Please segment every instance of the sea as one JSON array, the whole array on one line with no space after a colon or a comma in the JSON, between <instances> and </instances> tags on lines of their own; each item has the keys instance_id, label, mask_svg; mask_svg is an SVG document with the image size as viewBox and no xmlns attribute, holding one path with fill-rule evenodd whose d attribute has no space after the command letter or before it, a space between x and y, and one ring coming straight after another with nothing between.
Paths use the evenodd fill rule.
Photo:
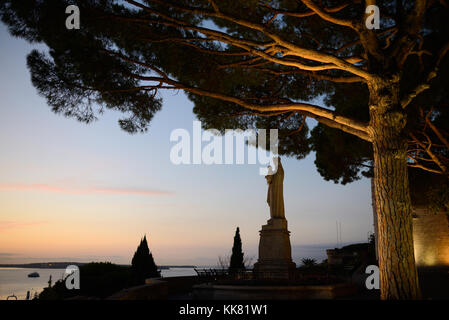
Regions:
<instances>
[{"instance_id":1,"label":"sea","mask_svg":"<svg viewBox=\"0 0 449 320\"><path fill-rule=\"evenodd\" d=\"M35 294L39 294L43 289L48 286L48 282L51 275L53 283L58 280L63 278L66 269L51 269L29 268L0 268L0 300L25 300L27 296L27 292L30 291L30 297L33 298ZM196 273L193 268L178 268L174 267L169 269L161 269L161 277L194 276ZM29 278L28 274L35 272L39 273L40 277L34 278Z\"/></svg>"}]
</instances>

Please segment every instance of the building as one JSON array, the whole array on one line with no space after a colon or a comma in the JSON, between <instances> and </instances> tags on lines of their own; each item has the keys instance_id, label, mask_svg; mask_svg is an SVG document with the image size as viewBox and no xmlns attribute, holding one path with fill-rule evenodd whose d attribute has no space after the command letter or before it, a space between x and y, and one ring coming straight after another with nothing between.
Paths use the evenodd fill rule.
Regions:
<instances>
[{"instance_id":1,"label":"building","mask_svg":"<svg viewBox=\"0 0 449 320\"><path fill-rule=\"evenodd\" d=\"M413 232L415 259L417 266L449 266L449 214L442 212L435 213L425 207L415 207L413 211Z\"/></svg>"}]
</instances>

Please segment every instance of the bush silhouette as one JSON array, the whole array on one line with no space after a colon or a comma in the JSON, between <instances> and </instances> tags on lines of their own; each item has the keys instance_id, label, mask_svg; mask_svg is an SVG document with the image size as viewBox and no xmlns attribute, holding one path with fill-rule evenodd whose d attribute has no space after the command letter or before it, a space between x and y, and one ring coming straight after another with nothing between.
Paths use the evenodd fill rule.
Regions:
<instances>
[{"instance_id":1,"label":"bush silhouette","mask_svg":"<svg viewBox=\"0 0 449 320\"><path fill-rule=\"evenodd\" d=\"M144 236L139 245L132 259L132 268L131 266L133 281L136 285L145 283L145 279L149 278L160 277L160 272L159 272L155 263L151 252L150 252L146 238L146 236Z\"/></svg>"}]
</instances>

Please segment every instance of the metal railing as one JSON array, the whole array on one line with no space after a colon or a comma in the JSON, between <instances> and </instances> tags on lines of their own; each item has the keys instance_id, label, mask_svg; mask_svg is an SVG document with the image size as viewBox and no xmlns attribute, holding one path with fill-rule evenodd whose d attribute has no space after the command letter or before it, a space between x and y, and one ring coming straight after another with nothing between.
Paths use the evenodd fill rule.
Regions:
<instances>
[{"instance_id":1,"label":"metal railing","mask_svg":"<svg viewBox=\"0 0 449 320\"><path fill-rule=\"evenodd\" d=\"M202 269L194 268L195 272L197 273L198 277L203 278L213 278L213 279L217 278L221 278L229 276L229 271L226 269L214 269L210 268L206 269Z\"/></svg>"},{"instance_id":2,"label":"metal railing","mask_svg":"<svg viewBox=\"0 0 449 320\"><path fill-rule=\"evenodd\" d=\"M203 279L206 281L217 281L221 280L230 281L284 281L300 283L330 283L339 281L341 277L326 273L310 272L306 272L297 269L283 272L271 271L256 271L252 269L231 270L225 269L215 269L211 268L207 269L198 269L194 269L197 273L198 277Z\"/></svg>"}]
</instances>

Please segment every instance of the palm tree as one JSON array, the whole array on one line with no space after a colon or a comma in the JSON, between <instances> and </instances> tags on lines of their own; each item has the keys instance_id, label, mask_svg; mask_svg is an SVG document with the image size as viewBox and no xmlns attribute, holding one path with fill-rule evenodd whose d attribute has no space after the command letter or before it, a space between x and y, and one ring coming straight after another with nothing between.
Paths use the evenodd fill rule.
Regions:
<instances>
[{"instance_id":1,"label":"palm tree","mask_svg":"<svg viewBox=\"0 0 449 320\"><path fill-rule=\"evenodd\" d=\"M316 266L317 264L316 260L311 258L305 258L301 260L302 263L304 267L309 268Z\"/></svg>"}]
</instances>

